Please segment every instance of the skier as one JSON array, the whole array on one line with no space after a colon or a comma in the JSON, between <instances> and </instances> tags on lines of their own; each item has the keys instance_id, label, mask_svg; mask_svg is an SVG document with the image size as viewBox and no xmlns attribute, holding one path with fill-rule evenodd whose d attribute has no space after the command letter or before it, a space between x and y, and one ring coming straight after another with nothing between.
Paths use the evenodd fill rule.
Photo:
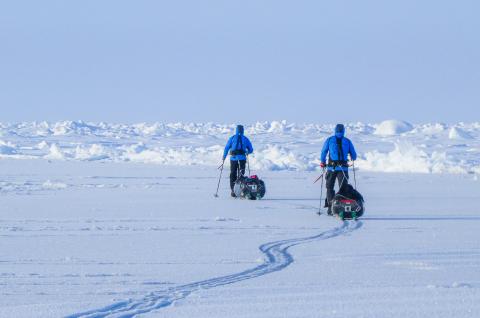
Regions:
<instances>
[{"instance_id":1,"label":"skier","mask_svg":"<svg viewBox=\"0 0 480 318\"><path fill-rule=\"evenodd\" d=\"M348 183L348 156L350 153L350 159L354 161L358 158L354 147L352 143L348 138L344 137L345 133L345 128L343 124L337 124L335 128L335 134L326 140L322 149L321 156L321 162L320 166L324 169L327 168L327 172L325 177L326 181L327 195L325 202L325 207L328 207L328 215L332 214L331 206L332 200L335 196L335 192L334 188L335 184L335 180L338 180L339 187L339 191L344 191ZM328 165L327 162L327 154L328 156Z\"/></svg>"},{"instance_id":2,"label":"skier","mask_svg":"<svg viewBox=\"0 0 480 318\"><path fill-rule=\"evenodd\" d=\"M224 162L228 154L230 154L230 168L231 166L230 178L231 196L236 197L234 190L234 186L236 179L245 174L245 168L246 164L247 156L253 152L253 148L251 143L249 139L244 136L244 128L242 125L238 125L236 129L236 133L234 136L230 137L225 147L223 158Z\"/></svg>"}]
</instances>

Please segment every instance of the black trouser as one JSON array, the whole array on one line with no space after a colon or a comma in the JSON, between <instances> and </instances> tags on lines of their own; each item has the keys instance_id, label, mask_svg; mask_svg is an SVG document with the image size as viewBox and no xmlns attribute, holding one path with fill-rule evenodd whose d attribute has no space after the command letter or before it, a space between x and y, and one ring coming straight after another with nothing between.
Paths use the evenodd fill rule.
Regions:
<instances>
[{"instance_id":1,"label":"black trouser","mask_svg":"<svg viewBox=\"0 0 480 318\"><path fill-rule=\"evenodd\" d=\"M334 187L335 185L335 181L338 180L339 187L339 191L343 190L344 188L348 183L348 171L327 171L326 176L326 182L327 194L326 205L330 206L332 200L335 195Z\"/></svg>"},{"instance_id":2,"label":"black trouser","mask_svg":"<svg viewBox=\"0 0 480 318\"><path fill-rule=\"evenodd\" d=\"M236 161L231 160L230 163L231 163L230 182L230 186L233 192L233 190L235 181L236 181L239 176L243 176L245 174L246 160L242 160Z\"/></svg>"}]
</instances>

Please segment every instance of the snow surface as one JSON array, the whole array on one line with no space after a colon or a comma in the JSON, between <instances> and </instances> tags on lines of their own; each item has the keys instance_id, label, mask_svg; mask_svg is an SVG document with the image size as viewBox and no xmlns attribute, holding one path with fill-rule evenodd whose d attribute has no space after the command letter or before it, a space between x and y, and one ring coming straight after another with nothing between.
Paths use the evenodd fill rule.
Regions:
<instances>
[{"instance_id":1,"label":"snow surface","mask_svg":"<svg viewBox=\"0 0 480 318\"><path fill-rule=\"evenodd\" d=\"M19 123L0 123L0 253L0 317L379 317L474 317L480 310L480 259L478 202L480 190L480 123L432 124L415 125L395 120L376 124L354 123L347 125L347 135L355 144L359 155L357 177L359 189L367 199L365 217L358 221L344 222L316 214L319 202L320 184L312 184L318 175L319 152L325 139L330 135L335 125L297 124L280 121L257 123L245 128L255 147L250 166L267 184L267 198L256 202L231 199L228 195L228 173L224 173L219 199L212 197L218 181L217 170L226 140L234 132L235 125L207 123L134 124L90 123L79 121Z\"/></svg>"},{"instance_id":2,"label":"snow surface","mask_svg":"<svg viewBox=\"0 0 480 318\"><path fill-rule=\"evenodd\" d=\"M218 130L220 126L191 126L192 133L186 132L186 126L140 129L154 134L148 137L139 132L138 137L125 125L126 137L107 136L113 129L99 128L93 136L88 133L96 129L78 124L51 126L40 124L41 132L53 131L39 138L20 136L33 127L26 124L25 130L4 128L3 132L17 141L14 148L24 160L12 155L0 161L0 287L0 317L271 317L380 317L402 318L407 317L465 318L475 317L480 311L480 258L478 204L480 185L477 175L357 172L357 184L367 200L366 216L359 221L342 222L334 218L316 215L319 202L320 185L312 183L319 173L312 171L255 171L266 181L268 193L264 201L235 200L229 197L227 179L223 178L219 199L212 197L217 184L218 170L208 166L179 167L114 160L120 147L149 159L156 140L164 147L174 148L175 137L155 137L168 131L179 129L174 135L186 143L219 143L229 130L217 137L203 131ZM288 133L303 136L307 128L298 134L280 123L273 129L284 133L268 133L272 149L298 149L300 141L290 137L282 147L277 142ZM364 142L379 140L371 136L370 126L358 126L356 137L362 136ZM51 145L57 145L53 152L60 153L68 160L32 160L50 153ZM108 154L108 159L76 160L77 146L81 148L83 158ZM68 136L70 126L86 134ZM38 146L43 140L47 143L27 151L27 143ZM436 133L438 126L426 127ZM284 167L278 161L274 170Z\"/></svg>"},{"instance_id":3,"label":"snow surface","mask_svg":"<svg viewBox=\"0 0 480 318\"><path fill-rule=\"evenodd\" d=\"M449 134L449 138L451 139L466 140L473 139L473 137L467 133L467 132L460 128L456 127L452 127L450 130Z\"/></svg>"},{"instance_id":4,"label":"snow surface","mask_svg":"<svg viewBox=\"0 0 480 318\"><path fill-rule=\"evenodd\" d=\"M184 166L193 165L218 166L226 139L233 133L235 125L207 123L172 123L134 124L88 123L80 121L64 121L55 123L39 122L28 123L0 124L0 158L21 159L33 159L143 163ZM415 125L402 121L390 120L377 124L352 123L347 125L347 136L352 139L356 146L360 156L356 164L358 169L379 172L434 173L478 173L480 169L480 123L459 123L451 125L438 123ZM295 124L284 121L274 121L254 124L246 127L246 133L252 140L256 150L251 159L252 168L262 170L279 171L283 170L308 171L319 169L319 152L325 139L332 134L335 125Z\"/></svg>"}]
</instances>

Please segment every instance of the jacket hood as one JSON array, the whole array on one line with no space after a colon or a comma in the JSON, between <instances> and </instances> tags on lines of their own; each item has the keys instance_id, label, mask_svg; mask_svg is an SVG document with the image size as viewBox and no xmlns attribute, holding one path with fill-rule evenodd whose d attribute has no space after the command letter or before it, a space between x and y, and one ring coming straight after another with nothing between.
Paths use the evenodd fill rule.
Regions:
<instances>
[{"instance_id":1,"label":"jacket hood","mask_svg":"<svg viewBox=\"0 0 480 318\"><path fill-rule=\"evenodd\" d=\"M244 129L243 125L237 125L236 130L236 134L239 135L243 135L244 133Z\"/></svg>"},{"instance_id":2,"label":"jacket hood","mask_svg":"<svg viewBox=\"0 0 480 318\"><path fill-rule=\"evenodd\" d=\"M343 124L337 124L335 128L335 136L338 138L343 138L345 134L345 128Z\"/></svg>"}]
</instances>

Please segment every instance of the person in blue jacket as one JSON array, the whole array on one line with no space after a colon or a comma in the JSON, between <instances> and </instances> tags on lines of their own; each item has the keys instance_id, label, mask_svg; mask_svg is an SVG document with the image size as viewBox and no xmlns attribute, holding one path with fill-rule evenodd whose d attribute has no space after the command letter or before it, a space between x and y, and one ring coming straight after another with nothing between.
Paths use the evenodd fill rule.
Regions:
<instances>
[{"instance_id":1,"label":"person in blue jacket","mask_svg":"<svg viewBox=\"0 0 480 318\"><path fill-rule=\"evenodd\" d=\"M236 196L233 190L235 182L239 177L245 175L245 170L247 155L253 153L253 147L249 139L244 136L244 128L242 125L238 125L236 129L236 133L234 136L230 137L225 147L223 157L224 162L228 154L230 154L230 168L231 166L230 178L231 196L236 198Z\"/></svg>"},{"instance_id":2,"label":"person in blue jacket","mask_svg":"<svg viewBox=\"0 0 480 318\"><path fill-rule=\"evenodd\" d=\"M354 161L358 158L353 144L349 139L345 137L345 128L343 124L337 124L335 128L335 134L326 140L322 149L321 156L321 162L320 166L327 169L325 178L326 180L327 196L325 204L325 207L328 207L328 214L331 214L331 203L335 194L334 185L335 187L335 180L338 180L339 188L341 192L348 183L348 155L350 155L350 159ZM327 155L328 157L328 164L327 161Z\"/></svg>"}]
</instances>

